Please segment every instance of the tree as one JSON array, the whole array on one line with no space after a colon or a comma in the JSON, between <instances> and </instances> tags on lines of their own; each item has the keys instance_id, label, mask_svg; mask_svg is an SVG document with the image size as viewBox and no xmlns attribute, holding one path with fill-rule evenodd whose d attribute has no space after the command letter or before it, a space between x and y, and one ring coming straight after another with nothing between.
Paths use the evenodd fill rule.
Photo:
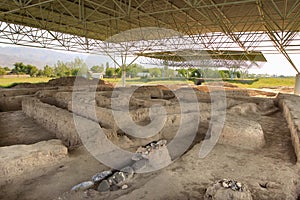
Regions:
<instances>
[{"instance_id":1,"label":"tree","mask_svg":"<svg viewBox=\"0 0 300 200\"><path fill-rule=\"evenodd\" d=\"M160 69L158 68L150 68L149 71L151 77L161 77L162 74Z\"/></svg>"},{"instance_id":2,"label":"tree","mask_svg":"<svg viewBox=\"0 0 300 200\"><path fill-rule=\"evenodd\" d=\"M35 76L40 77L44 76L43 70L39 69L37 75Z\"/></svg>"},{"instance_id":3,"label":"tree","mask_svg":"<svg viewBox=\"0 0 300 200\"><path fill-rule=\"evenodd\" d=\"M26 66L27 65L25 65L21 62L16 62L14 65L14 67L12 71L14 74L26 74L27 71Z\"/></svg>"},{"instance_id":4,"label":"tree","mask_svg":"<svg viewBox=\"0 0 300 200\"><path fill-rule=\"evenodd\" d=\"M60 77L62 77L71 76L72 72L70 68L66 65L66 63L59 61L57 61L57 64L55 64L54 72L55 76Z\"/></svg>"},{"instance_id":5,"label":"tree","mask_svg":"<svg viewBox=\"0 0 300 200\"><path fill-rule=\"evenodd\" d=\"M38 68L36 66L30 65L31 64L26 65L21 62L18 62L14 64L14 69L11 71L15 74L27 74L31 76L36 76L38 72Z\"/></svg>"},{"instance_id":6,"label":"tree","mask_svg":"<svg viewBox=\"0 0 300 200\"><path fill-rule=\"evenodd\" d=\"M130 64L132 65L127 65L126 68L126 74L132 78L136 77L139 72L149 72L143 68L143 66L136 64Z\"/></svg>"},{"instance_id":7,"label":"tree","mask_svg":"<svg viewBox=\"0 0 300 200\"><path fill-rule=\"evenodd\" d=\"M53 68L47 65L45 67L44 65L43 75L47 77L53 77L54 76L54 72Z\"/></svg>"},{"instance_id":8,"label":"tree","mask_svg":"<svg viewBox=\"0 0 300 200\"><path fill-rule=\"evenodd\" d=\"M5 68L0 67L0 75L6 75L7 74L7 70L6 72Z\"/></svg>"},{"instance_id":9,"label":"tree","mask_svg":"<svg viewBox=\"0 0 300 200\"><path fill-rule=\"evenodd\" d=\"M177 70L180 75L186 78L187 78L187 70L185 69L179 69Z\"/></svg>"},{"instance_id":10,"label":"tree","mask_svg":"<svg viewBox=\"0 0 300 200\"><path fill-rule=\"evenodd\" d=\"M4 70L7 71L11 71L11 69L7 67L4 67Z\"/></svg>"},{"instance_id":11,"label":"tree","mask_svg":"<svg viewBox=\"0 0 300 200\"><path fill-rule=\"evenodd\" d=\"M220 76L225 79L226 79L230 78L230 74L229 70L219 70Z\"/></svg>"},{"instance_id":12,"label":"tree","mask_svg":"<svg viewBox=\"0 0 300 200\"><path fill-rule=\"evenodd\" d=\"M71 76L76 76L76 75L80 76L89 77L88 68L85 62L81 59L77 57L73 61L65 63L61 61L58 61L54 68L54 76L60 77Z\"/></svg>"},{"instance_id":13,"label":"tree","mask_svg":"<svg viewBox=\"0 0 300 200\"><path fill-rule=\"evenodd\" d=\"M100 73L104 72L104 66L102 63L101 66L97 65L96 65L92 67L91 66L91 71L94 73Z\"/></svg>"},{"instance_id":14,"label":"tree","mask_svg":"<svg viewBox=\"0 0 300 200\"><path fill-rule=\"evenodd\" d=\"M166 71L165 69L165 77L172 78L175 76L175 70L171 69L167 69Z\"/></svg>"},{"instance_id":15,"label":"tree","mask_svg":"<svg viewBox=\"0 0 300 200\"><path fill-rule=\"evenodd\" d=\"M38 74L38 70L39 71L37 67L32 65L28 65L24 68L26 69L26 74L28 74L32 77L34 77Z\"/></svg>"},{"instance_id":16,"label":"tree","mask_svg":"<svg viewBox=\"0 0 300 200\"><path fill-rule=\"evenodd\" d=\"M122 74L122 69L120 68L116 68L114 72L115 72L115 75L119 78L121 78Z\"/></svg>"},{"instance_id":17,"label":"tree","mask_svg":"<svg viewBox=\"0 0 300 200\"><path fill-rule=\"evenodd\" d=\"M107 67L105 73L106 76L111 77L114 75L114 68Z\"/></svg>"},{"instance_id":18,"label":"tree","mask_svg":"<svg viewBox=\"0 0 300 200\"><path fill-rule=\"evenodd\" d=\"M77 76L81 76L88 77L88 68L86 64L81 58L77 57L74 59L75 60L68 63L67 64L68 68L69 66L71 70L71 75L74 76L79 75Z\"/></svg>"}]
</instances>

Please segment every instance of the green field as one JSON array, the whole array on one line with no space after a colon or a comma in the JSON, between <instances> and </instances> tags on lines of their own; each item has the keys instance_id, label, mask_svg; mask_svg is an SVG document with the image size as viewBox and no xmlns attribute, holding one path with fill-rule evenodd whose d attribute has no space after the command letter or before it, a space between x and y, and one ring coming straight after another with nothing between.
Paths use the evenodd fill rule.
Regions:
<instances>
[{"instance_id":1,"label":"green field","mask_svg":"<svg viewBox=\"0 0 300 200\"><path fill-rule=\"evenodd\" d=\"M29 77L27 78L0 78L0 87L9 87L16 84L17 83L36 83L47 82L51 79L53 78L41 77Z\"/></svg>"},{"instance_id":2,"label":"green field","mask_svg":"<svg viewBox=\"0 0 300 200\"><path fill-rule=\"evenodd\" d=\"M136 85L145 84L149 85L166 84L166 85L173 84L193 84L193 82L191 81L186 80L182 79L146 79L137 78L134 78L130 79L126 79L126 85ZM115 78L117 79L111 78L105 78L104 80L111 83L118 85L121 85L122 83L121 78Z\"/></svg>"},{"instance_id":3,"label":"green field","mask_svg":"<svg viewBox=\"0 0 300 200\"><path fill-rule=\"evenodd\" d=\"M251 83L232 83L239 87L244 88L266 88L282 86L287 87L294 87L295 82L295 78L293 77L285 77L283 78L279 77L281 78L260 78L256 80L258 81L254 81ZM228 82L230 82L229 80Z\"/></svg>"},{"instance_id":4,"label":"green field","mask_svg":"<svg viewBox=\"0 0 300 200\"><path fill-rule=\"evenodd\" d=\"M295 82L295 78L293 77L289 77L287 78L261 78L255 81L254 81L247 83L240 83L240 81L227 81L242 88L256 88L271 87L284 86L289 87L293 87ZM151 84L149 85L156 84L193 84L193 82L191 81L181 80L175 79L171 80L167 79L166 80L158 79L146 79L135 78L131 79L127 79L126 81L126 85L130 85ZM0 87L8 87L16 84L17 83L37 83L46 82L50 80L52 78L40 77L31 77L29 78L0 78ZM121 79L119 78L116 79L112 78L106 78L105 81L119 85L121 85Z\"/></svg>"}]
</instances>

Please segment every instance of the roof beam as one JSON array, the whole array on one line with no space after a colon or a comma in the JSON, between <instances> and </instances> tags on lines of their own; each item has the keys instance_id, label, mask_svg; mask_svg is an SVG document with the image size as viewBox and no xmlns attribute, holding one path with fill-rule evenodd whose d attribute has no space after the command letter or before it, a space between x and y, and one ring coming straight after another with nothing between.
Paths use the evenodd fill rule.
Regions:
<instances>
[{"instance_id":1,"label":"roof beam","mask_svg":"<svg viewBox=\"0 0 300 200\"><path fill-rule=\"evenodd\" d=\"M47 4L55 1L57 0L48 0L44 1L34 4L24 6L20 5L19 4L19 8L12 10L4 12L0 12L0 15L5 15L17 12L22 10L27 9L38 6L45 4ZM30 0L29 2L31 2Z\"/></svg>"},{"instance_id":2,"label":"roof beam","mask_svg":"<svg viewBox=\"0 0 300 200\"><path fill-rule=\"evenodd\" d=\"M295 64L285 49L285 47L279 39L278 36L273 29L270 28L270 25L268 25L268 22L266 18L265 13L263 9L263 4L261 0L256 0L257 6L257 8L262 19L264 21L264 25L267 30L267 33L269 37L272 41L275 47L278 51L284 55L287 60L292 66L296 71L299 75L300 73L300 72Z\"/></svg>"}]
</instances>

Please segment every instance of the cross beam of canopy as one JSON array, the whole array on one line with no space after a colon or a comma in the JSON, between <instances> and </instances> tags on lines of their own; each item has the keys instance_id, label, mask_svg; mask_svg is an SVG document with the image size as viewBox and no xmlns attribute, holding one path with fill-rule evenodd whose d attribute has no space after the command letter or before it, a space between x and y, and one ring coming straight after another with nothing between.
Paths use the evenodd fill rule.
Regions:
<instances>
[{"instance_id":1,"label":"cross beam of canopy","mask_svg":"<svg viewBox=\"0 0 300 200\"><path fill-rule=\"evenodd\" d=\"M267 61L262 52L252 52L236 51L218 50L220 51L202 50L182 50L178 51L169 51L161 52L141 53L137 55L140 56L158 59L169 61L182 62L196 60L210 59L221 60L240 60L258 62L267 62Z\"/></svg>"},{"instance_id":2,"label":"cross beam of canopy","mask_svg":"<svg viewBox=\"0 0 300 200\"><path fill-rule=\"evenodd\" d=\"M0 4L0 42L38 47L97 53L103 44L99 41L105 41L115 35L132 29L144 27L158 27L173 30L191 38L202 49L214 51L223 50L246 51L244 52L259 51L274 53L274 49L278 52L282 53L299 74L299 70L291 58L290 53L300 53L300 0L154 0L35 0L2 0ZM160 51L167 51L170 49L160 49ZM151 51L158 51L157 48Z\"/></svg>"}]
</instances>

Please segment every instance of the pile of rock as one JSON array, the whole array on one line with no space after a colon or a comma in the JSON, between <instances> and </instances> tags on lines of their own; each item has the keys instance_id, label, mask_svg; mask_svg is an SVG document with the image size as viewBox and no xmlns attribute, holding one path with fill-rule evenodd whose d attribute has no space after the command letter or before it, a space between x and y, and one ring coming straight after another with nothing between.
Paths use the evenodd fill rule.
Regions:
<instances>
[{"instance_id":1,"label":"pile of rock","mask_svg":"<svg viewBox=\"0 0 300 200\"><path fill-rule=\"evenodd\" d=\"M96 183L99 183L97 189L97 191L102 192L119 190L120 189L126 189L129 187L125 183L132 178L134 174L134 170L129 166L128 166L118 171L117 171L114 173L109 173L112 175L105 176L106 174L103 176L100 175L103 173L99 173ZM98 174L94 175L97 176L97 175Z\"/></svg>"},{"instance_id":2,"label":"pile of rock","mask_svg":"<svg viewBox=\"0 0 300 200\"><path fill-rule=\"evenodd\" d=\"M243 192L243 187L241 183L234 180L231 180L223 179L218 182L225 188L229 188L233 190L234 191L238 191Z\"/></svg>"},{"instance_id":3,"label":"pile of rock","mask_svg":"<svg viewBox=\"0 0 300 200\"><path fill-rule=\"evenodd\" d=\"M156 141L152 142L145 146L141 147L138 148L135 154L132 158L133 162L134 160L136 162L132 166L136 173L148 172L154 170L158 170L169 165L171 162L171 158L168 150L166 145L168 141L164 140L159 140L161 141Z\"/></svg>"},{"instance_id":4,"label":"pile of rock","mask_svg":"<svg viewBox=\"0 0 300 200\"><path fill-rule=\"evenodd\" d=\"M71 190L74 191L84 191L89 189L93 189L102 192L113 191L121 189L127 189L129 185L125 184L134 177L134 173L141 173L146 167L161 166L167 162L171 161L169 154L166 155L167 147L166 149L167 140L161 140L157 142L152 142L146 146L140 147L138 149L132 158L134 162L132 166L127 166L118 171L119 170L111 170L103 171L94 175L91 179L91 181L86 181L74 186Z\"/></svg>"},{"instance_id":5,"label":"pile of rock","mask_svg":"<svg viewBox=\"0 0 300 200\"><path fill-rule=\"evenodd\" d=\"M138 148L135 154L132 158L132 160L136 161L144 159L149 159L149 155L154 151L166 146L167 142L166 140L162 140L158 141L154 141L145 146L141 147Z\"/></svg>"},{"instance_id":6,"label":"pile of rock","mask_svg":"<svg viewBox=\"0 0 300 200\"><path fill-rule=\"evenodd\" d=\"M84 191L90 189L94 189L100 192L112 191L120 189L125 189L129 187L124 183L127 181L131 178L133 177L134 171L131 167L128 166L118 171L113 172L112 170L103 171L94 175L91 179L93 180L89 181L86 181L74 186L71 190L74 191Z\"/></svg>"},{"instance_id":7,"label":"pile of rock","mask_svg":"<svg viewBox=\"0 0 300 200\"><path fill-rule=\"evenodd\" d=\"M204 198L206 200L252 200L252 196L251 193L246 185L234 180L222 179L211 186L207 188Z\"/></svg>"}]
</instances>

